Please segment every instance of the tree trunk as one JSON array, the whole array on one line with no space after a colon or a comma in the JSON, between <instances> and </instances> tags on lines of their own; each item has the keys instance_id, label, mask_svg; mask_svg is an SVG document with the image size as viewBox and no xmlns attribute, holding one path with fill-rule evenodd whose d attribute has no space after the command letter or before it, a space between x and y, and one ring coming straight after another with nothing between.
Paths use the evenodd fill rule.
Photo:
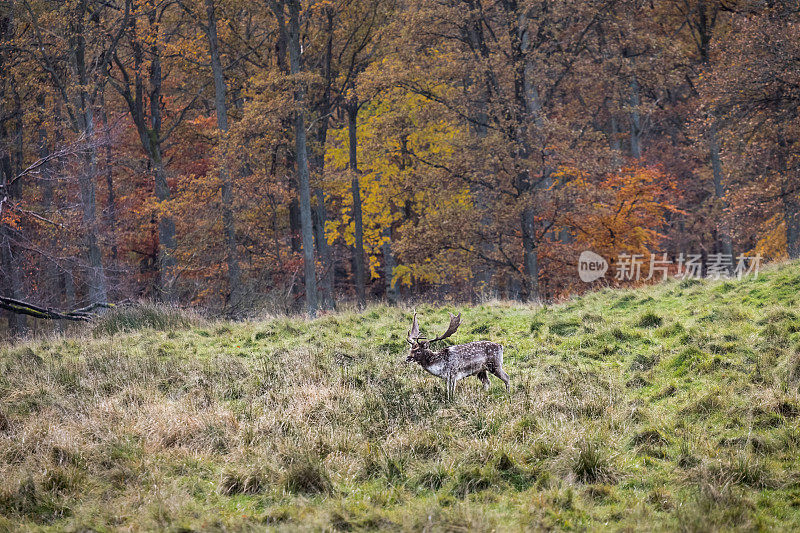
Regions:
<instances>
[{"instance_id":1,"label":"tree trunk","mask_svg":"<svg viewBox=\"0 0 800 533\"><path fill-rule=\"evenodd\" d=\"M385 240L382 249L384 261L385 295L388 302L392 304L396 303L397 299L397 287L392 283L393 279L393 272L396 266L395 258L394 258L391 245L392 239L392 229L390 224L384 229L383 234Z\"/></svg>"},{"instance_id":2,"label":"tree trunk","mask_svg":"<svg viewBox=\"0 0 800 533\"><path fill-rule=\"evenodd\" d=\"M787 254L790 259L800 259L800 193L795 176L792 175L792 170L788 168L786 155L788 154L789 146L782 131L778 131L777 166L781 181L781 196L783 205Z\"/></svg>"},{"instance_id":3,"label":"tree trunk","mask_svg":"<svg viewBox=\"0 0 800 533\"><path fill-rule=\"evenodd\" d=\"M22 141L22 115L21 100L15 91L13 101L15 107L9 116L17 119L12 138L5 122L0 122L0 144L4 149L0 151L0 213L11 208L15 201L21 197L21 181L15 179L20 172L22 152L19 145ZM0 290L4 290L11 298L21 298L23 294L21 264L16 248L13 243L17 231L10 225L0 222ZM23 333L27 328L26 318L10 313L8 317L8 324L11 335ZM13 161L11 154L12 145L17 145L16 153ZM5 97L5 86L3 86L0 97ZM3 65L2 55L0 57L0 71Z\"/></svg>"},{"instance_id":4,"label":"tree trunk","mask_svg":"<svg viewBox=\"0 0 800 533\"><path fill-rule=\"evenodd\" d=\"M153 173L154 194L160 208L165 208L165 203L170 200L171 194L163 162L162 145L165 139L161 137L162 124L161 103L161 93L163 85L160 49L158 39L154 40L150 45L149 94L150 111L148 120L146 109L145 84L142 75L144 68L144 50L136 35L136 23L131 23L130 27L133 58L132 76L127 73L119 59L115 61L119 69L123 71L126 81L124 87L116 83L114 86L127 103L132 120L136 126L142 148L147 156ZM175 301L175 265L176 234L174 220L171 214L157 211L153 216L153 220L158 229L158 240L155 263L156 276L154 290L157 298L166 301ZM148 19L151 29L159 22L156 10L152 8L148 14ZM127 81L131 76L134 80L134 89L133 94Z\"/></svg>"},{"instance_id":5,"label":"tree trunk","mask_svg":"<svg viewBox=\"0 0 800 533\"><path fill-rule=\"evenodd\" d=\"M538 300L539 296L538 265L538 252L535 231L535 215L533 207L524 207L522 214L522 224L523 258L525 278L525 287L526 299L531 301Z\"/></svg>"},{"instance_id":6,"label":"tree trunk","mask_svg":"<svg viewBox=\"0 0 800 533\"><path fill-rule=\"evenodd\" d=\"M355 228L355 239L353 259L356 291L359 307L364 308L366 304L363 235L363 224L359 174L357 163L357 125L358 103L354 98L347 107L348 119L349 151L349 165L351 176L351 186L353 205L353 216Z\"/></svg>"},{"instance_id":7,"label":"tree trunk","mask_svg":"<svg viewBox=\"0 0 800 533\"><path fill-rule=\"evenodd\" d=\"M509 32L512 39L512 57L514 62L516 111L518 124L516 125L518 152L517 156L520 167L517 178L517 187L525 201L520 217L523 251L523 289L526 300L539 300L538 238L536 234L534 201L537 188L545 187L549 178L542 178L536 185L532 184L527 161L531 151L527 134L528 123L532 120L537 129L542 126L542 106L534 79L535 69L528 56L530 41L526 15L518 12L518 2L507 2L507 10L514 15L509 19L512 25ZM543 166L541 170L543 176L549 176L550 172Z\"/></svg>"},{"instance_id":8,"label":"tree trunk","mask_svg":"<svg viewBox=\"0 0 800 533\"><path fill-rule=\"evenodd\" d=\"M17 299L22 298L22 282L20 272L20 260L16 255L16 250L12 244L14 237L14 229L5 224L0 224L0 287L9 297ZM2 167L0 177L0 199L11 203L17 198L19 190L19 182L12 185L11 181L16 175L10 156L6 150L0 162ZM24 332L27 328L27 322L25 317L12 313L8 313L8 326L11 334L16 335ZM2 124L2 140L6 141L6 126ZM2 209L9 209L7 203Z\"/></svg>"},{"instance_id":9,"label":"tree trunk","mask_svg":"<svg viewBox=\"0 0 800 533\"><path fill-rule=\"evenodd\" d=\"M632 156L636 159L641 159L641 123L639 107L640 106L639 87L638 81L634 73L630 83L630 102L631 110L629 115L630 125L630 140Z\"/></svg>"},{"instance_id":10,"label":"tree trunk","mask_svg":"<svg viewBox=\"0 0 800 533\"><path fill-rule=\"evenodd\" d=\"M96 150L94 146L94 120L92 108L86 108L84 115L87 149L84 155L84 168L79 179L79 185L85 235L85 240L88 257L88 296L90 303L107 302L107 291L105 274L102 262L102 253L98 242L97 233L95 180L97 172Z\"/></svg>"},{"instance_id":11,"label":"tree trunk","mask_svg":"<svg viewBox=\"0 0 800 533\"><path fill-rule=\"evenodd\" d=\"M794 191L787 194L784 198L784 214L786 229L787 255L791 259L796 259L800 258L800 204L796 197L798 192Z\"/></svg>"},{"instance_id":12,"label":"tree trunk","mask_svg":"<svg viewBox=\"0 0 800 533\"><path fill-rule=\"evenodd\" d=\"M333 51L333 24L334 14L332 8L328 6L325 10L326 22L326 41L322 67L324 83L321 97L316 106L316 114L319 118L319 123L316 133L316 147L311 158L313 172L319 184L324 177L325 150L331 105L331 99L332 71L331 67ZM324 190L318 185L313 190L316 200L316 204L314 208L314 217L317 252L323 270L320 281L320 291L321 305L327 309L333 309L335 305L333 294L335 271L335 264L326 238L325 229L327 217Z\"/></svg>"},{"instance_id":13,"label":"tree trunk","mask_svg":"<svg viewBox=\"0 0 800 533\"><path fill-rule=\"evenodd\" d=\"M151 46L150 83L150 115L151 127L147 133L149 137L149 148L148 152L153 165L155 192L156 199L162 206L172 198L162 158L161 136L162 122L161 108L162 74L160 50L158 43L154 42ZM168 302L174 301L176 297L175 291L176 275L175 269L176 231L175 223L171 214L160 213L158 221L159 244L158 255L158 275L159 283L158 288L162 299ZM151 15L151 25L155 25L155 11Z\"/></svg>"},{"instance_id":14,"label":"tree trunk","mask_svg":"<svg viewBox=\"0 0 800 533\"><path fill-rule=\"evenodd\" d=\"M726 191L720 154L720 148L717 136L717 124L713 117L709 132L709 148L714 186L714 191L717 202L720 209L719 240L719 251L728 256L733 256L733 252L730 220L727 212Z\"/></svg>"},{"instance_id":15,"label":"tree trunk","mask_svg":"<svg viewBox=\"0 0 800 533\"><path fill-rule=\"evenodd\" d=\"M227 258L228 304L234 308L239 305L241 297L241 278L238 254L233 209L233 187L231 175L223 161L219 169L222 185L222 218ZM227 88L221 63L219 50L214 0L205 0L208 23L206 29L209 46L215 90L215 104L217 123L223 138L228 130L226 95Z\"/></svg>"},{"instance_id":16,"label":"tree trunk","mask_svg":"<svg viewBox=\"0 0 800 533\"><path fill-rule=\"evenodd\" d=\"M299 195L299 190L295 179L294 187L295 191L295 196L290 200L288 208L289 226L290 231L291 249L292 253L300 253L302 249L301 232L302 234L301 223L300 208L298 199Z\"/></svg>"},{"instance_id":17,"label":"tree trunk","mask_svg":"<svg viewBox=\"0 0 800 533\"><path fill-rule=\"evenodd\" d=\"M60 302L59 289L60 291L58 264L52 257L44 257L45 265L43 269L44 280L40 285L40 292L44 292L45 301L55 302L57 306ZM43 164L40 171L42 176L40 185L42 198L42 207L45 217L51 218L54 211L53 207L54 197L53 180L54 174L51 162L47 161ZM43 123L39 130L39 158L44 161L50 154L47 131ZM58 249L58 240L56 236L51 236L48 243L52 250ZM43 97L38 104L44 106Z\"/></svg>"},{"instance_id":18,"label":"tree trunk","mask_svg":"<svg viewBox=\"0 0 800 533\"><path fill-rule=\"evenodd\" d=\"M620 140L620 130L618 122L616 117L612 112L610 115L610 136L609 143L613 153L615 164L619 164L619 159L617 155L622 152L622 148Z\"/></svg>"},{"instance_id":19,"label":"tree trunk","mask_svg":"<svg viewBox=\"0 0 800 533\"><path fill-rule=\"evenodd\" d=\"M116 196L114 188L113 175L113 162L112 143L108 118L106 110L105 100L102 95L100 103L104 128L105 170L107 201L107 217L111 243L111 255L112 263L116 263L118 258L117 233L117 217ZM117 268L115 264L112 268ZM112 288L114 283L112 280Z\"/></svg>"},{"instance_id":20,"label":"tree trunk","mask_svg":"<svg viewBox=\"0 0 800 533\"><path fill-rule=\"evenodd\" d=\"M176 261L174 255L176 244L176 227L172 216L161 213L158 218L158 235L159 239L158 254L158 289L160 297L163 301L170 302L175 301L175 283L176 279L175 272ZM155 186L155 197L161 205L170 200L171 195L164 168L159 154L154 174Z\"/></svg>"},{"instance_id":21,"label":"tree trunk","mask_svg":"<svg viewBox=\"0 0 800 533\"><path fill-rule=\"evenodd\" d=\"M11 244L11 230L4 225L0 229L0 271L5 279L4 287L2 287L5 293L16 299L22 297L22 292L21 281L17 265L18 259L15 259ZM26 331L27 327L27 322L25 316L13 313L9 313L7 318L9 330L12 335L17 335Z\"/></svg>"},{"instance_id":22,"label":"tree trunk","mask_svg":"<svg viewBox=\"0 0 800 533\"><path fill-rule=\"evenodd\" d=\"M323 308L332 310L335 306L333 295L334 266L332 262L330 247L327 242L325 231L327 217L324 190L320 187L314 187L313 192L316 202L313 208L313 220L315 236L315 242L317 254L323 270L320 277L319 291L320 303ZM315 165L320 172L324 171L324 164L318 162L319 166ZM324 159L324 154L320 157L315 157L312 159Z\"/></svg>"},{"instance_id":23,"label":"tree trunk","mask_svg":"<svg viewBox=\"0 0 800 533\"><path fill-rule=\"evenodd\" d=\"M85 235L85 243L88 259L88 297L91 303L107 302L106 278L102 262L102 253L97 239L96 194L97 158L94 140L95 131L94 116L94 104L88 92L89 81L85 55L86 45L81 21L78 26L75 37L73 41L75 48L74 54L75 66L81 88L79 95L80 126L84 137L85 146L84 157L84 167L79 178L79 188ZM81 3L81 12L86 9L85 3Z\"/></svg>"},{"instance_id":24,"label":"tree trunk","mask_svg":"<svg viewBox=\"0 0 800 533\"><path fill-rule=\"evenodd\" d=\"M318 308L313 233L313 225L310 198L310 182L304 114L304 106L305 92L300 81L294 80L297 85L294 92L294 97L296 108L294 119L296 157L298 184L300 196L300 211L304 264L304 270L307 312L311 317L315 316ZM300 26L299 22L300 0L288 0L289 16L288 35L291 74L296 75L302 72L300 41Z\"/></svg>"}]
</instances>

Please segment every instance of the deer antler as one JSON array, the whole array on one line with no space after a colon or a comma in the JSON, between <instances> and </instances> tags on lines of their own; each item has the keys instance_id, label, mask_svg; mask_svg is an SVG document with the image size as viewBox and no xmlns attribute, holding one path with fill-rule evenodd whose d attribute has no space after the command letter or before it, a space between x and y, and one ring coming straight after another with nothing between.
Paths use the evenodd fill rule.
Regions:
<instances>
[{"instance_id":1,"label":"deer antler","mask_svg":"<svg viewBox=\"0 0 800 533\"><path fill-rule=\"evenodd\" d=\"M407 342L410 344L414 344L418 340L420 336L419 331L419 326L417 320L416 313L414 313L414 316L411 329L408 333Z\"/></svg>"},{"instance_id":2,"label":"deer antler","mask_svg":"<svg viewBox=\"0 0 800 533\"><path fill-rule=\"evenodd\" d=\"M461 314L455 316L449 313L450 317L450 323L445 333L442 335L431 340L430 342L433 342L447 338L454 334L458 328L460 324Z\"/></svg>"}]
</instances>

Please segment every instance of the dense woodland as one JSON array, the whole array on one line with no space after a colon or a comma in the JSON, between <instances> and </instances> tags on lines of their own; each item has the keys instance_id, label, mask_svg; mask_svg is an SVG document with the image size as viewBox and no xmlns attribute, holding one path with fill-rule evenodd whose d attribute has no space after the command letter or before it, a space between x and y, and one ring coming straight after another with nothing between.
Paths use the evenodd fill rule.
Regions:
<instances>
[{"instance_id":1,"label":"dense woodland","mask_svg":"<svg viewBox=\"0 0 800 533\"><path fill-rule=\"evenodd\" d=\"M413 297L475 299L485 296L550 301L587 288L575 274L576 257L588 248L610 258L623 252L762 254L768 259L800 256L800 120L800 6L789 0L14 0L0 7L0 295L58 309L74 309L95 303L147 299L201 306L236 316L254 309L315 312L340 302ZM11 331L24 329L26 316L8 313Z\"/></svg>"}]
</instances>

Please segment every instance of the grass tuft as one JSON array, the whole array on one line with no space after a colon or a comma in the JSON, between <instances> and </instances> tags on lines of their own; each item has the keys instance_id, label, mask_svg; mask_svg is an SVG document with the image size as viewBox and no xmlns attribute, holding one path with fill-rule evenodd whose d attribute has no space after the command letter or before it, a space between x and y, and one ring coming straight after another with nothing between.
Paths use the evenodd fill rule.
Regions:
<instances>
[{"instance_id":1,"label":"grass tuft","mask_svg":"<svg viewBox=\"0 0 800 533\"><path fill-rule=\"evenodd\" d=\"M179 307L162 304L143 302L132 305L116 307L107 312L93 324L93 332L96 337L104 335L112 335L120 332L135 331L145 329L152 329L160 331L170 331L189 327L198 321L197 317Z\"/></svg>"},{"instance_id":2,"label":"grass tuft","mask_svg":"<svg viewBox=\"0 0 800 533\"><path fill-rule=\"evenodd\" d=\"M650 310L639 317L638 321L636 322L636 326L642 328L656 328L662 325L663 321L663 318Z\"/></svg>"},{"instance_id":3,"label":"grass tuft","mask_svg":"<svg viewBox=\"0 0 800 533\"><path fill-rule=\"evenodd\" d=\"M219 493L226 496L231 496L239 494L253 495L266 492L270 488L269 478L263 471L257 470L246 472L227 472L223 474L219 484Z\"/></svg>"},{"instance_id":4,"label":"grass tuft","mask_svg":"<svg viewBox=\"0 0 800 533\"><path fill-rule=\"evenodd\" d=\"M572 463L572 470L579 480L585 483L608 482L613 482L616 478L614 470L611 463L610 456L607 449L597 442L590 442L584 441L579 444L577 451Z\"/></svg>"},{"instance_id":5,"label":"grass tuft","mask_svg":"<svg viewBox=\"0 0 800 533\"><path fill-rule=\"evenodd\" d=\"M324 464L319 457L309 454L299 454L288 467L284 479L284 486L287 491L291 493L308 495L323 494L330 494L333 490L333 485L327 470Z\"/></svg>"}]
</instances>

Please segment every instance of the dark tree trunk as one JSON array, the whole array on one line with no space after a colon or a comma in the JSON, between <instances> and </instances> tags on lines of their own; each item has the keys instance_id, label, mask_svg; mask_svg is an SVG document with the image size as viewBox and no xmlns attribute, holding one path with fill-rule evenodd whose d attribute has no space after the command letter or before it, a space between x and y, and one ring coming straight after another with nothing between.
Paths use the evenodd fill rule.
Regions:
<instances>
[{"instance_id":1,"label":"dark tree trunk","mask_svg":"<svg viewBox=\"0 0 800 533\"><path fill-rule=\"evenodd\" d=\"M8 225L0 224L0 289L12 298L19 299L23 297L22 282L20 270L21 264L16 248L13 244L15 235L15 231ZM15 169L7 150L0 160L2 174L0 178L0 200L6 200L10 204L18 198L20 190L20 183L11 184L12 180L16 175ZM13 335L23 333L27 328L26 317L9 312L8 317L9 332ZM6 134L7 130L4 123L2 129L2 141L8 141ZM9 205L4 205L3 209L8 209Z\"/></svg>"},{"instance_id":2,"label":"dark tree trunk","mask_svg":"<svg viewBox=\"0 0 800 533\"><path fill-rule=\"evenodd\" d=\"M796 198L797 192L787 194L784 198L784 215L786 227L787 254L790 259L796 259L800 258L800 203Z\"/></svg>"},{"instance_id":3,"label":"dark tree trunk","mask_svg":"<svg viewBox=\"0 0 800 533\"><path fill-rule=\"evenodd\" d=\"M171 192L167 179L166 170L163 165L161 132L162 128L161 97L163 80L161 62L161 52L157 42L151 45L150 84L150 109L151 127L149 134L151 160L154 166L155 190L156 199L162 204L168 202L171 198ZM176 265L175 252L177 247L175 222L171 214L162 214L159 219L159 268L161 284L159 288L164 301L174 301L176 297ZM150 17L156 17L154 12ZM153 18L151 25L155 22Z\"/></svg>"},{"instance_id":4,"label":"dark tree trunk","mask_svg":"<svg viewBox=\"0 0 800 533\"><path fill-rule=\"evenodd\" d=\"M81 2L73 42L75 67L81 88L79 94L79 120L85 143L83 170L78 178L85 235L85 243L88 259L88 297L91 303L107 302L106 280L102 260L102 253L98 242L97 229L95 180L97 176L97 159L95 141L94 103L88 92L89 81L85 55L86 45L82 21L86 7L86 2Z\"/></svg>"},{"instance_id":5,"label":"dark tree trunk","mask_svg":"<svg viewBox=\"0 0 800 533\"><path fill-rule=\"evenodd\" d=\"M630 84L630 101L631 109L629 117L630 123L630 134L631 154L636 159L641 159L641 121L639 108L640 104L640 99L639 92L640 90L638 81L635 75L633 75Z\"/></svg>"},{"instance_id":6,"label":"dark tree trunk","mask_svg":"<svg viewBox=\"0 0 800 533\"><path fill-rule=\"evenodd\" d=\"M793 170L788 167L786 156L790 145L787 141L783 132L778 131L777 166L781 181L781 196L783 205L787 253L789 259L800 259L800 191Z\"/></svg>"},{"instance_id":7,"label":"dark tree trunk","mask_svg":"<svg viewBox=\"0 0 800 533\"><path fill-rule=\"evenodd\" d=\"M620 139L620 131L618 122L616 116L611 112L610 121L610 145L614 153L613 155L615 159L615 164L619 164L619 160L618 155L622 150Z\"/></svg>"},{"instance_id":8,"label":"dark tree trunk","mask_svg":"<svg viewBox=\"0 0 800 533\"><path fill-rule=\"evenodd\" d=\"M45 301L50 301L59 304L59 289L60 291L58 264L52 257L46 257L43 272L44 278L40 286L40 292L44 292ZM42 201L42 210L47 218L51 218L53 211L54 194L53 185L53 171L51 162L47 161L41 166L41 181L40 186ZM42 124L39 130L39 156L44 162L50 154L47 131ZM51 250L56 250L58 245L58 238L54 236L48 239ZM44 105L43 97L39 104Z\"/></svg>"},{"instance_id":9,"label":"dark tree trunk","mask_svg":"<svg viewBox=\"0 0 800 533\"><path fill-rule=\"evenodd\" d=\"M356 292L359 306L362 308L366 306L365 285L364 251L363 242L363 224L359 172L357 162L357 125L358 103L354 98L347 107L348 119L349 157L349 164L351 176L351 186L353 205L353 214L355 229L355 239L353 260Z\"/></svg>"},{"instance_id":10,"label":"dark tree trunk","mask_svg":"<svg viewBox=\"0 0 800 533\"><path fill-rule=\"evenodd\" d=\"M316 133L315 143L316 147L310 162L318 183L324 178L325 150L331 106L332 71L331 66L333 51L333 10L327 6L325 10L327 35L322 68L323 72L324 86L321 97L316 106L319 123ZM320 282L320 291L321 305L327 309L333 309L335 305L333 294L335 271L335 266L325 233L325 229L327 217L324 192L321 186L315 186L313 192L317 202L314 208L315 239L318 257L321 263L322 271Z\"/></svg>"},{"instance_id":11,"label":"dark tree trunk","mask_svg":"<svg viewBox=\"0 0 800 533\"><path fill-rule=\"evenodd\" d=\"M220 176L222 184L222 218L227 260L228 302L234 309L240 302L241 296L241 278L234 219L233 206L233 185L231 175L223 162L220 169ZM221 63L219 50L214 0L205 0L208 23L206 29L209 46L215 90L215 106L218 127L224 136L228 129L226 94L227 88Z\"/></svg>"},{"instance_id":12,"label":"dark tree trunk","mask_svg":"<svg viewBox=\"0 0 800 533\"><path fill-rule=\"evenodd\" d=\"M20 98L15 94L12 100L15 107L9 115L16 120L12 139L7 122L0 122L0 206L0 210L10 209L14 202L21 197L22 182L16 179L22 162L18 160L21 156L20 150L16 149L16 157L12 160L11 153L12 147L22 141L22 113ZM14 244L16 232L13 227L7 224L0 223L0 289L7 295L13 298L21 298L23 294L21 264L17 248ZM23 333L28 326L25 317L10 313L8 317L9 332L13 335ZM10 19L0 19L3 32L2 38L6 38L6 31L10 31ZM0 80L0 103L7 96L5 82ZM2 54L0 56L0 71L4 63Z\"/></svg>"},{"instance_id":13,"label":"dark tree trunk","mask_svg":"<svg viewBox=\"0 0 800 533\"><path fill-rule=\"evenodd\" d=\"M712 118L712 122L710 126L708 141L714 186L714 193L720 209L720 222L718 231L719 249L720 253L733 257L733 252L731 230L731 226L727 210L726 191L721 159L719 142L717 136L717 125L715 119Z\"/></svg>"},{"instance_id":14,"label":"dark tree trunk","mask_svg":"<svg viewBox=\"0 0 800 533\"><path fill-rule=\"evenodd\" d=\"M321 187L314 187L313 192L316 202L313 208L313 220L316 251L323 270L320 277L319 290L320 303L323 308L328 309L332 309L336 306L333 297L333 285L334 271L330 249L325 233L325 229L327 217L324 192ZM322 169L323 164L315 168ZM316 155L313 159L317 159Z\"/></svg>"},{"instance_id":15,"label":"dark tree trunk","mask_svg":"<svg viewBox=\"0 0 800 533\"><path fill-rule=\"evenodd\" d=\"M316 275L312 218L310 196L310 181L304 113L305 97L305 91L300 82L296 82L297 86L294 92L294 98L296 106L294 121L298 185L300 196L300 211L304 264L304 271L307 311L310 316L315 316L318 308ZM300 5L300 0L287 0L289 13L288 38L291 74L296 75L302 72L302 58L300 46L300 25L299 21Z\"/></svg>"},{"instance_id":16,"label":"dark tree trunk","mask_svg":"<svg viewBox=\"0 0 800 533\"><path fill-rule=\"evenodd\" d=\"M522 224L523 256L526 287L525 286L526 299L531 300L535 300L539 298L538 261L538 255L537 242L535 232L535 215L533 207L524 207L522 215Z\"/></svg>"},{"instance_id":17,"label":"dark tree trunk","mask_svg":"<svg viewBox=\"0 0 800 533\"><path fill-rule=\"evenodd\" d=\"M276 18L278 25L278 29L275 48L278 71L286 76L290 74L290 66L287 62L287 57L289 36L286 26L284 0L270 0L270 6ZM289 202L288 211L288 219L290 235L291 249L293 254L300 253L302 249L301 238L302 229L299 200L299 190L296 178L290 185L295 191ZM289 168L296 165L295 154L288 150L286 166ZM274 153L273 160L277 157L277 153ZM286 122L287 129L291 126Z\"/></svg>"},{"instance_id":18,"label":"dark tree trunk","mask_svg":"<svg viewBox=\"0 0 800 533\"><path fill-rule=\"evenodd\" d=\"M288 209L289 223L291 238L291 249L293 253L300 253L302 250L301 231L301 222L299 202L299 191L296 183L294 183L295 195L290 201Z\"/></svg>"},{"instance_id":19,"label":"dark tree trunk","mask_svg":"<svg viewBox=\"0 0 800 533\"><path fill-rule=\"evenodd\" d=\"M91 303L107 302L107 291L105 274L102 262L102 255L97 236L96 197L95 179L97 174L96 149L92 145L94 141L94 121L93 112L90 108L85 114L85 121L86 127L85 131L87 144L91 146L84 155L84 167L79 179L79 185L85 235L85 240L88 257L88 298Z\"/></svg>"},{"instance_id":20,"label":"dark tree trunk","mask_svg":"<svg viewBox=\"0 0 800 533\"><path fill-rule=\"evenodd\" d=\"M512 61L514 66L514 136L516 144L516 187L523 199L520 216L520 225L523 249L523 293L526 300L537 300L539 296L538 238L535 223L535 209L536 187L531 181L530 171L527 167L531 150L527 132L530 121L538 127L542 121L542 112L537 89L533 79L534 69L527 56L530 40L527 24L526 16L520 13L518 3L510 0L505 0L503 4L507 12ZM548 172L543 168L543 175Z\"/></svg>"},{"instance_id":21,"label":"dark tree trunk","mask_svg":"<svg viewBox=\"0 0 800 533\"><path fill-rule=\"evenodd\" d=\"M117 216L116 195L114 187L113 170L113 157L111 133L104 98L101 96L101 106L104 129L105 167L106 192L107 196L107 218L109 230L109 238L111 242L111 258L115 269L118 258L117 233Z\"/></svg>"},{"instance_id":22,"label":"dark tree trunk","mask_svg":"<svg viewBox=\"0 0 800 533\"><path fill-rule=\"evenodd\" d=\"M385 241L382 248L383 257L384 259L385 295L388 302L394 304L397 300L397 289L393 282L393 273L396 266L396 262L392 250L392 229L390 224L383 231Z\"/></svg>"}]
</instances>

